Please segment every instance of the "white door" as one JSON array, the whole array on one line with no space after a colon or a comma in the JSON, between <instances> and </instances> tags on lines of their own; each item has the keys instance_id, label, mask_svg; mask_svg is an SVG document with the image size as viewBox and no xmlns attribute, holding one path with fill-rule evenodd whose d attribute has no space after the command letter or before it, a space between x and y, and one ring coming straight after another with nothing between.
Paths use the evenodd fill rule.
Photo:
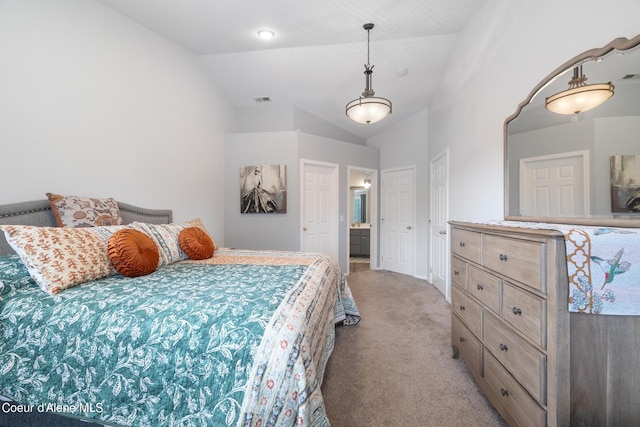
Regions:
<instances>
[{"instance_id":1,"label":"white door","mask_svg":"<svg viewBox=\"0 0 640 427\"><path fill-rule=\"evenodd\" d=\"M414 214L413 210L414 196L414 168L407 169L382 171L381 202L381 243L381 265L382 269L410 275L413 275L414 263Z\"/></svg>"},{"instance_id":2,"label":"white door","mask_svg":"<svg viewBox=\"0 0 640 427\"><path fill-rule=\"evenodd\" d=\"M338 261L338 165L301 160L301 167L301 221L302 225L301 244L301 250L308 252L319 252L328 254Z\"/></svg>"},{"instance_id":3,"label":"white door","mask_svg":"<svg viewBox=\"0 0 640 427\"><path fill-rule=\"evenodd\" d=\"M582 216L589 214L588 151L580 151L539 157L520 159L520 214L524 216L540 216L559 217Z\"/></svg>"},{"instance_id":4,"label":"white door","mask_svg":"<svg viewBox=\"0 0 640 427\"><path fill-rule=\"evenodd\" d=\"M430 276L431 282L450 302L450 291L447 285L449 266L447 226L448 214L448 155L445 153L432 161L431 166L430 191L431 197L430 234L431 238L430 251Z\"/></svg>"}]
</instances>

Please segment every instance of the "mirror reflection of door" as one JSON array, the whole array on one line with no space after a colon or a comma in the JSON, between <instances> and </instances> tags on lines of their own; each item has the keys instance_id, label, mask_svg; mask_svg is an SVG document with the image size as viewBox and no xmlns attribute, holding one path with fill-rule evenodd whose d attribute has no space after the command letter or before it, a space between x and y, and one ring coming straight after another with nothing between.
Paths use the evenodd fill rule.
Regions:
<instances>
[{"instance_id":1,"label":"mirror reflection of door","mask_svg":"<svg viewBox=\"0 0 640 427\"><path fill-rule=\"evenodd\" d=\"M563 153L520 160L520 214L526 216L559 217L566 217L585 216L589 214L589 194L587 190L589 186L589 174L588 151L578 151L580 152Z\"/></svg>"}]
</instances>

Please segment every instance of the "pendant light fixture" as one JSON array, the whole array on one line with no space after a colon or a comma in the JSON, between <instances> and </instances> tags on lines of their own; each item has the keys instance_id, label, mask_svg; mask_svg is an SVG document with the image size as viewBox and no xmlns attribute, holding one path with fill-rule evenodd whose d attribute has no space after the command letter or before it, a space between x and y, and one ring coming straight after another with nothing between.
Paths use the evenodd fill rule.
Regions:
<instances>
[{"instance_id":1,"label":"pendant light fixture","mask_svg":"<svg viewBox=\"0 0 640 427\"><path fill-rule=\"evenodd\" d=\"M560 114L577 114L595 108L613 96L615 87L611 82L598 84L586 85L587 77L582 74L582 65L573 69L573 77L569 82L569 89L565 90L547 98L545 102L545 107L552 112Z\"/></svg>"},{"instance_id":2,"label":"pendant light fixture","mask_svg":"<svg viewBox=\"0 0 640 427\"><path fill-rule=\"evenodd\" d=\"M350 102L346 106L346 115L353 120L359 123L368 124L374 123L384 118L392 112L392 103L388 99L375 97L375 93L372 87L372 81L373 65L370 65L369 56L369 51L370 31L375 25L371 23L367 23L363 27L367 32L367 64L364 65L365 69L364 73L366 85L361 97Z\"/></svg>"}]
</instances>

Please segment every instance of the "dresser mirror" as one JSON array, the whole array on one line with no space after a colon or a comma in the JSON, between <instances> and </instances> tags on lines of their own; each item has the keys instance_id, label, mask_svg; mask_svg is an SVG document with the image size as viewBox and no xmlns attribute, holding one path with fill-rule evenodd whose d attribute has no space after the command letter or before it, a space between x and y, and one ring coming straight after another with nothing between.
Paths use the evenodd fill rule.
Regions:
<instances>
[{"instance_id":1,"label":"dresser mirror","mask_svg":"<svg viewBox=\"0 0 640 427\"><path fill-rule=\"evenodd\" d=\"M534 88L504 125L505 149L505 219L510 220L573 224L640 227L640 34L632 39L618 38L602 48L592 49L577 56L560 66ZM545 99L570 88L569 83L577 74L588 79L583 83L588 85L611 82L615 87L613 96L593 109L575 114L557 114L545 108ZM633 198L637 191L638 197L637 204Z\"/></svg>"}]
</instances>

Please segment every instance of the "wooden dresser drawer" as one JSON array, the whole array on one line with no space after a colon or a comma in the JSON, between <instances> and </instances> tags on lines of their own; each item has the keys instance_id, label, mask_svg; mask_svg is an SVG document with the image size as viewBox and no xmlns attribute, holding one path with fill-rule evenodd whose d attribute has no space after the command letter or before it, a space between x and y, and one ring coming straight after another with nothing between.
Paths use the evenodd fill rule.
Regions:
<instances>
[{"instance_id":1,"label":"wooden dresser drawer","mask_svg":"<svg viewBox=\"0 0 640 427\"><path fill-rule=\"evenodd\" d=\"M486 382L491 394L495 396L494 401L497 406L501 406L505 410L503 414L506 420L510 425L517 426L546 426L546 412L509 373L504 368L485 348L485 361L484 365Z\"/></svg>"},{"instance_id":2,"label":"wooden dresser drawer","mask_svg":"<svg viewBox=\"0 0 640 427\"><path fill-rule=\"evenodd\" d=\"M482 235L481 233L465 230L457 229L455 228L451 230L451 251L455 254L477 263L481 263L481 255Z\"/></svg>"},{"instance_id":3,"label":"wooden dresser drawer","mask_svg":"<svg viewBox=\"0 0 640 427\"><path fill-rule=\"evenodd\" d=\"M464 352L464 358L478 384L489 400L510 426L533 426L556 427L572 425L572 410L575 400L572 394L577 382L572 361L574 321L569 318L567 298L569 293L565 238L561 231L528 227L524 223L512 224L508 221L496 224L451 221L451 302L453 358ZM579 373L580 381L596 372L595 362ZM606 405L601 401L589 400L596 412ZM589 330L579 337L588 335ZM482 376L477 378L478 369Z\"/></svg>"},{"instance_id":4,"label":"wooden dresser drawer","mask_svg":"<svg viewBox=\"0 0 640 427\"><path fill-rule=\"evenodd\" d=\"M468 292L490 308L495 312L499 314L500 306L500 297L501 279L494 276L489 273L479 269L473 265L469 265L468 270L468 284L469 282Z\"/></svg>"},{"instance_id":5,"label":"wooden dresser drawer","mask_svg":"<svg viewBox=\"0 0 640 427\"><path fill-rule=\"evenodd\" d=\"M467 263L464 261L456 257L451 257L451 278L452 282L461 288L467 290Z\"/></svg>"},{"instance_id":6,"label":"wooden dresser drawer","mask_svg":"<svg viewBox=\"0 0 640 427\"><path fill-rule=\"evenodd\" d=\"M502 313L502 317L512 325L541 347L546 348L546 300L526 292L512 285L507 282L503 282Z\"/></svg>"},{"instance_id":7,"label":"wooden dresser drawer","mask_svg":"<svg viewBox=\"0 0 640 427\"><path fill-rule=\"evenodd\" d=\"M545 355L526 342L502 323L499 319L489 313L485 313L483 331L486 348L494 354L513 374L532 395L542 403L546 403L545 387L546 363Z\"/></svg>"},{"instance_id":8,"label":"wooden dresser drawer","mask_svg":"<svg viewBox=\"0 0 640 427\"><path fill-rule=\"evenodd\" d=\"M459 318L453 315L451 319L451 329L452 327L451 340L452 346L457 347L465 363L474 376L479 378L482 374L481 366L482 350L482 344L470 331L462 322Z\"/></svg>"},{"instance_id":9,"label":"wooden dresser drawer","mask_svg":"<svg viewBox=\"0 0 640 427\"><path fill-rule=\"evenodd\" d=\"M539 291L546 292L545 285L545 273L544 269L545 251L545 245L542 243L485 234L482 243L482 257L484 266L529 286Z\"/></svg>"},{"instance_id":10,"label":"wooden dresser drawer","mask_svg":"<svg viewBox=\"0 0 640 427\"><path fill-rule=\"evenodd\" d=\"M481 306L462 291L452 286L452 303L451 307L453 312L464 321L470 330L479 337L482 338L481 319L482 321L482 311Z\"/></svg>"}]
</instances>

